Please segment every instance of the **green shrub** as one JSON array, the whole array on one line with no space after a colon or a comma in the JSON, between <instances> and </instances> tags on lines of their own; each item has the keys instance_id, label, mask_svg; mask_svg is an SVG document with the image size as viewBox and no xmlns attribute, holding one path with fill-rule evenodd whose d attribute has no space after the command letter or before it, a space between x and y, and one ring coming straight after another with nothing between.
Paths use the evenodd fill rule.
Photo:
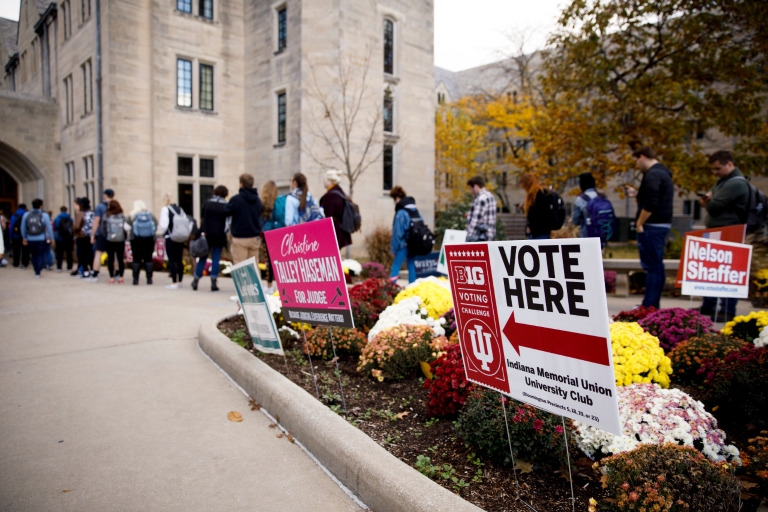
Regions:
<instances>
[{"instance_id":1,"label":"green shrub","mask_svg":"<svg viewBox=\"0 0 768 512\"><path fill-rule=\"evenodd\" d=\"M510 436L515 457L531 463L544 462L554 462L565 456L563 441L563 430L560 417L535 408L504 396L503 400L506 405ZM456 422L456 432L465 441L476 448L479 452L505 465L511 462L509 445L502 407L502 395L498 392L485 388L478 388L471 392Z\"/></svg>"},{"instance_id":2,"label":"green shrub","mask_svg":"<svg viewBox=\"0 0 768 512\"><path fill-rule=\"evenodd\" d=\"M311 355L315 357L321 357L324 359L331 359L333 356L333 347L331 343L331 334L332 334L337 356L350 355L358 355L366 342L366 336L356 329L320 326L307 333L307 344Z\"/></svg>"},{"instance_id":3,"label":"green shrub","mask_svg":"<svg viewBox=\"0 0 768 512\"><path fill-rule=\"evenodd\" d=\"M597 504L597 509L603 512L650 511L654 510L676 512L686 511L709 512L735 512L739 510L740 484L734 473L733 465L725 462L713 463L696 449L672 444L655 445L647 443L632 451L619 454L604 459L599 463L605 476L610 499Z\"/></svg>"},{"instance_id":4,"label":"green shrub","mask_svg":"<svg viewBox=\"0 0 768 512\"><path fill-rule=\"evenodd\" d=\"M378 263L382 265L387 269L391 268L394 256L390 254L390 244L392 233L390 228L380 226L376 226L365 238L365 246L370 260Z\"/></svg>"}]
</instances>

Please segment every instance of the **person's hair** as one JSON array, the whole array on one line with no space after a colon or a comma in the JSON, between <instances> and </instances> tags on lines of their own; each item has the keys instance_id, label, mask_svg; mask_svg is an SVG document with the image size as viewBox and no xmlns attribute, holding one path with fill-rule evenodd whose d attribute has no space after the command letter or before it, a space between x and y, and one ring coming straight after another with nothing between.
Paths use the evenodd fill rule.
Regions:
<instances>
[{"instance_id":1,"label":"person's hair","mask_svg":"<svg viewBox=\"0 0 768 512\"><path fill-rule=\"evenodd\" d=\"M91 209L90 200L88 197L82 197L77 199L77 203L79 206L81 211L87 211Z\"/></svg>"},{"instance_id":2,"label":"person's hair","mask_svg":"<svg viewBox=\"0 0 768 512\"><path fill-rule=\"evenodd\" d=\"M471 187L474 187L474 185L478 185L480 188L484 188L486 184L486 179L482 176L477 175L471 178L467 181L467 185Z\"/></svg>"},{"instance_id":3,"label":"person's hair","mask_svg":"<svg viewBox=\"0 0 768 512\"><path fill-rule=\"evenodd\" d=\"M37 198L32 201L32 205L33 209L39 209L43 204L43 200L39 198Z\"/></svg>"},{"instance_id":4,"label":"person's hair","mask_svg":"<svg viewBox=\"0 0 768 512\"><path fill-rule=\"evenodd\" d=\"M638 157L643 156L648 159L656 159L657 156L654 150L647 146L641 146L633 151L631 155L635 158L640 158Z\"/></svg>"},{"instance_id":5,"label":"person's hair","mask_svg":"<svg viewBox=\"0 0 768 512\"><path fill-rule=\"evenodd\" d=\"M134 201L133 205L133 209L131 212L131 217L134 217L139 213L147 210L146 204L142 200L138 199ZM117 201L112 201L115 202Z\"/></svg>"},{"instance_id":6,"label":"person's hair","mask_svg":"<svg viewBox=\"0 0 768 512\"><path fill-rule=\"evenodd\" d=\"M219 185L214 189L213 194L220 197L225 198L227 197L229 193L227 188L223 185Z\"/></svg>"},{"instance_id":7,"label":"person's hair","mask_svg":"<svg viewBox=\"0 0 768 512\"><path fill-rule=\"evenodd\" d=\"M245 173L239 176L239 182L242 186L242 188L253 188L254 182L254 178L251 174Z\"/></svg>"},{"instance_id":8,"label":"person's hair","mask_svg":"<svg viewBox=\"0 0 768 512\"><path fill-rule=\"evenodd\" d=\"M263 184L261 192L262 210L262 216L265 218L270 218L274 209L274 204L279 192L277 187L274 181L270 180Z\"/></svg>"},{"instance_id":9,"label":"person's hair","mask_svg":"<svg viewBox=\"0 0 768 512\"><path fill-rule=\"evenodd\" d=\"M162 200L164 205L169 205L173 203L173 201L172 197L168 192L164 192L161 197Z\"/></svg>"},{"instance_id":10,"label":"person's hair","mask_svg":"<svg viewBox=\"0 0 768 512\"><path fill-rule=\"evenodd\" d=\"M396 199L402 199L406 197L407 197L407 195L405 191L401 186L397 185L398 186L393 187L390 192L389 194L391 198Z\"/></svg>"},{"instance_id":11,"label":"person's hair","mask_svg":"<svg viewBox=\"0 0 768 512\"><path fill-rule=\"evenodd\" d=\"M109 202L106 213L108 215L115 215L123 213L123 209L118 201L113 199Z\"/></svg>"},{"instance_id":12,"label":"person's hair","mask_svg":"<svg viewBox=\"0 0 768 512\"><path fill-rule=\"evenodd\" d=\"M297 173L293 176L292 180L296 182L297 188L301 190L302 194L301 194L299 210L303 210L305 208L307 199L308 191L307 180L306 176L301 173Z\"/></svg>"},{"instance_id":13,"label":"person's hair","mask_svg":"<svg viewBox=\"0 0 768 512\"><path fill-rule=\"evenodd\" d=\"M343 174L341 170L335 169L328 169L325 174L325 178L330 184L337 185L341 182Z\"/></svg>"},{"instance_id":14,"label":"person's hair","mask_svg":"<svg viewBox=\"0 0 768 512\"><path fill-rule=\"evenodd\" d=\"M535 203L538 192L542 189L537 177L530 173L524 173L520 176L519 181L520 185L526 190L526 196L524 204L524 212L527 216L530 207Z\"/></svg>"},{"instance_id":15,"label":"person's hair","mask_svg":"<svg viewBox=\"0 0 768 512\"><path fill-rule=\"evenodd\" d=\"M719 150L709 156L709 163L711 164L717 162L722 165L726 165L728 163L735 163L732 153L726 150Z\"/></svg>"},{"instance_id":16,"label":"person's hair","mask_svg":"<svg viewBox=\"0 0 768 512\"><path fill-rule=\"evenodd\" d=\"M20 203L22 204L19 204L18 208L21 209L25 209L25 210L27 209L27 205L24 203Z\"/></svg>"},{"instance_id":17,"label":"person's hair","mask_svg":"<svg viewBox=\"0 0 768 512\"><path fill-rule=\"evenodd\" d=\"M596 183L593 175L589 172L586 172L579 175L579 185L582 192L583 192L591 188L596 188Z\"/></svg>"},{"instance_id":18,"label":"person's hair","mask_svg":"<svg viewBox=\"0 0 768 512\"><path fill-rule=\"evenodd\" d=\"M69 209L65 206L61 206L60 208L60 212L67 212L68 210Z\"/></svg>"},{"instance_id":19,"label":"person's hair","mask_svg":"<svg viewBox=\"0 0 768 512\"><path fill-rule=\"evenodd\" d=\"M114 198L115 193L114 192L112 189L107 189L102 193L105 195L109 198L111 199Z\"/></svg>"}]
</instances>

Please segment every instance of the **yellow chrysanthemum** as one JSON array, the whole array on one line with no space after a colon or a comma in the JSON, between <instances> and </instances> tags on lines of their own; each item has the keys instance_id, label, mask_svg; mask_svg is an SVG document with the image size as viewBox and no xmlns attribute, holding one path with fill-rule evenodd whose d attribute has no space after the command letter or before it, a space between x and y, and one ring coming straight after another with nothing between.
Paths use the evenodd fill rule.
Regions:
<instances>
[{"instance_id":1,"label":"yellow chrysanthemum","mask_svg":"<svg viewBox=\"0 0 768 512\"><path fill-rule=\"evenodd\" d=\"M660 346L658 338L644 331L638 323L617 322L610 325L612 349L617 386L624 386L636 383L656 383L665 388L669 387L672 370L671 361Z\"/></svg>"},{"instance_id":2,"label":"yellow chrysanthemum","mask_svg":"<svg viewBox=\"0 0 768 512\"><path fill-rule=\"evenodd\" d=\"M748 322L754 319L756 322L758 330L760 330L768 324L768 311L754 311L746 315L737 316L731 321L727 323L722 330L721 333L727 335L732 335L734 327L739 323Z\"/></svg>"},{"instance_id":3,"label":"yellow chrysanthemum","mask_svg":"<svg viewBox=\"0 0 768 512\"><path fill-rule=\"evenodd\" d=\"M394 302L398 303L403 300L410 297L417 296L422 299L422 307L426 308L428 316L432 318L437 319L448 311L453 305L451 294L446 288L433 282L425 281L401 291L396 297Z\"/></svg>"}]
</instances>

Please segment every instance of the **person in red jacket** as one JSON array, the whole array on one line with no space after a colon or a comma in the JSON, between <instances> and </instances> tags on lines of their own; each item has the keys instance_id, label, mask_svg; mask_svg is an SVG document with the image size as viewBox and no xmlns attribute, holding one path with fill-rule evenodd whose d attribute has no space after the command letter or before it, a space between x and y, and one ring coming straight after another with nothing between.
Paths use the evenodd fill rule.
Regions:
<instances>
[{"instance_id":1,"label":"person in red jacket","mask_svg":"<svg viewBox=\"0 0 768 512\"><path fill-rule=\"evenodd\" d=\"M327 191L320 199L319 205L323 208L326 218L332 218L334 225L339 248L340 249L352 244L351 233L345 231L341 228L343 215L345 208L345 201L346 195L339 184L342 177L342 171L331 169L326 172L324 182Z\"/></svg>"}]
</instances>

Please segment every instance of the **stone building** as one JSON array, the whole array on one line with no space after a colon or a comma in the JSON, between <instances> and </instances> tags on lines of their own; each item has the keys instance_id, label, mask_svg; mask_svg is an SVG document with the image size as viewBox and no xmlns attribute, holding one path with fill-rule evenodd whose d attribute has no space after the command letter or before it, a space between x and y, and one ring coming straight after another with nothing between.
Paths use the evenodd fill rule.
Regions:
<instances>
[{"instance_id":1,"label":"stone building","mask_svg":"<svg viewBox=\"0 0 768 512\"><path fill-rule=\"evenodd\" d=\"M433 1L409 2L405 0L21 0L19 22L0 19L0 50L4 68L0 82L0 208L8 211L21 201L43 196L49 209L70 204L76 196L100 197L100 189L111 188L128 211L136 199L142 199L158 213L164 191L198 219L201 205L218 183L237 193L237 177L245 171L254 174L258 186L270 179L287 192L291 177L296 171L308 175L310 190L318 198L323 194L322 176L326 168L346 168L334 155L348 155L353 169L362 160L364 169L354 185L354 199L360 205L365 232L380 224L389 225L394 212L388 189L400 183L418 200L422 213L431 224L434 206ZM359 108L353 123L335 140L323 100L337 112L355 102ZM354 235L359 250L363 236Z\"/></svg>"}]
</instances>

